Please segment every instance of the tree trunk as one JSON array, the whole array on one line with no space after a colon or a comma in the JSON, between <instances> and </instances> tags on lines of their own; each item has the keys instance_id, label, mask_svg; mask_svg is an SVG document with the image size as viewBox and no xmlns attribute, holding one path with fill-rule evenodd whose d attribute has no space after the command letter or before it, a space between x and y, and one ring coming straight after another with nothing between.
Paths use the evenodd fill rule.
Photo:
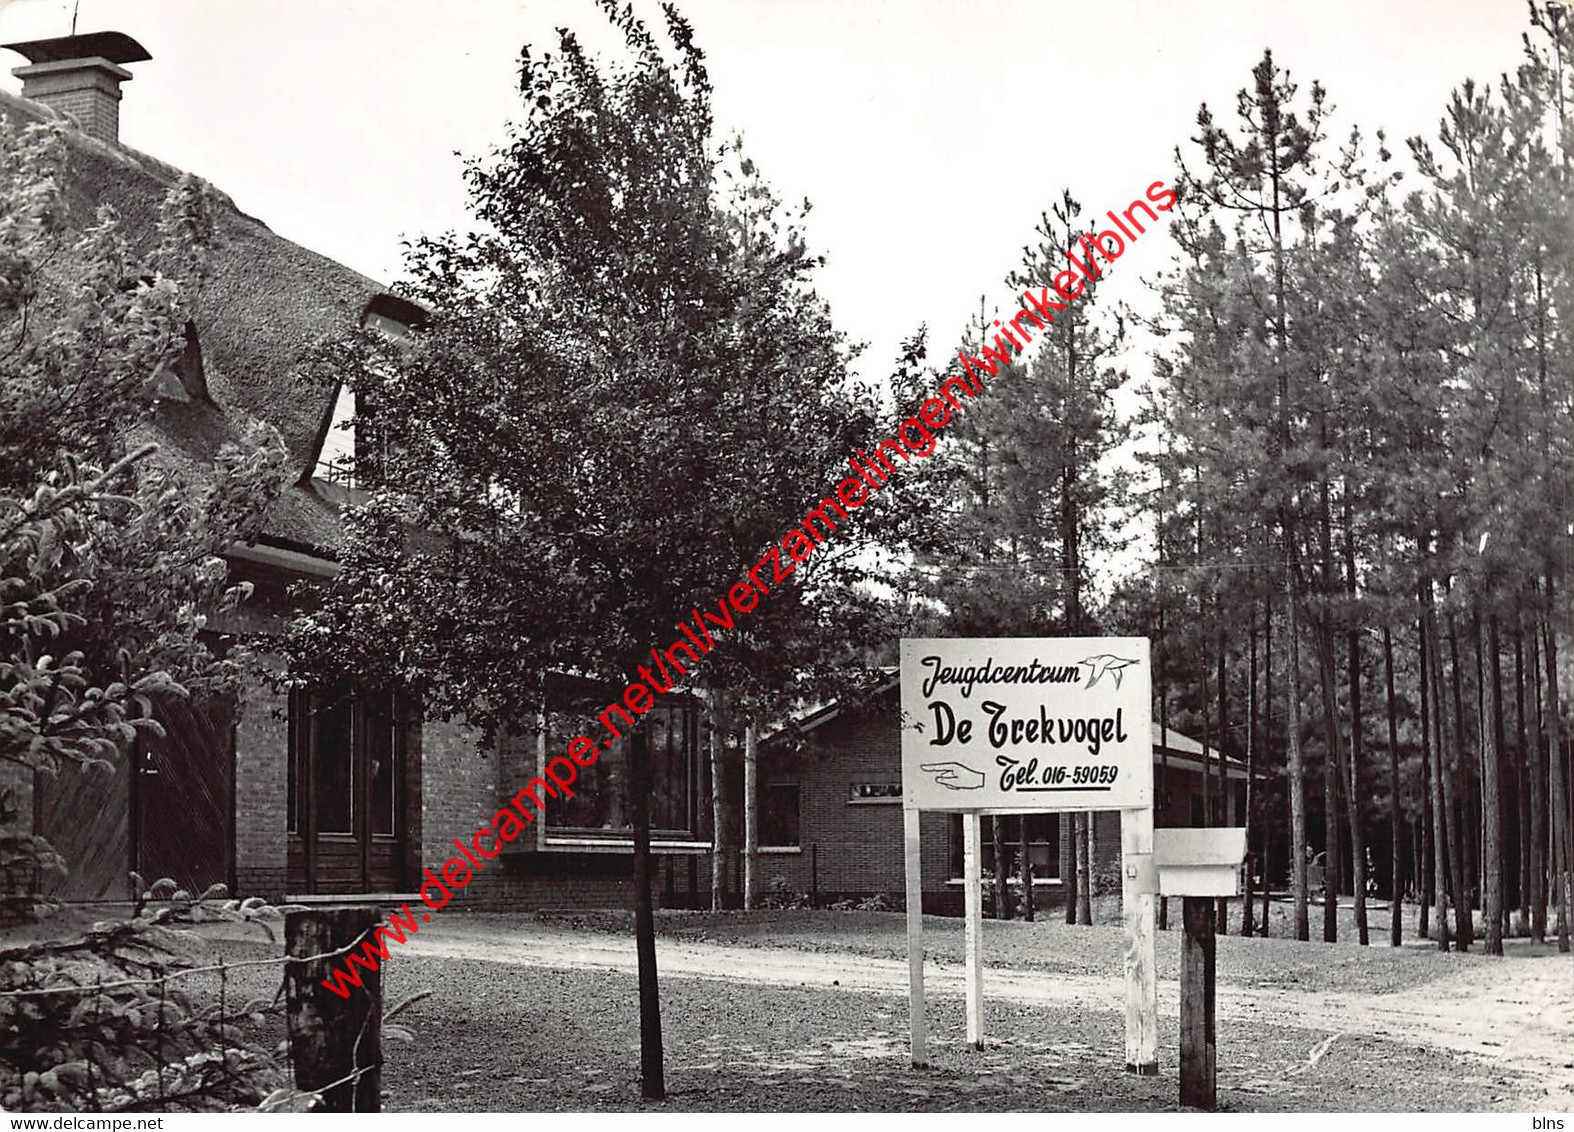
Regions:
<instances>
[{"instance_id":1,"label":"tree trunk","mask_svg":"<svg viewBox=\"0 0 1574 1132\"><path fill-rule=\"evenodd\" d=\"M1530 931L1530 913L1532 856L1530 842L1530 766L1535 757L1527 743L1522 619L1516 610L1514 627L1516 732L1515 748L1518 754L1517 790L1518 894L1518 921L1515 934L1528 935Z\"/></svg>"},{"instance_id":2,"label":"tree trunk","mask_svg":"<svg viewBox=\"0 0 1574 1132\"><path fill-rule=\"evenodd\" d=\"M1091 900L1091 866L1092 862L1091 841L1092 813L1078 812L1075 822L1076 851L1078 878L1078 908L1079 922L1084 925L1092 925Z\"/></svg>"},{"instance_id":3,"label":"tree trunk","mask_svg":"<svg viewBox=\"0 0 1574 1132\"><path fill-rule=\"evenodd\" d=\"M1076 815L1062 812L1059 816L1058 828L1060 848L1059 853L1059 870L1065 904L1064 913L1065 921L1068 925L1077 923L1077 909L1079 890L1079 876L1077 865Z\"/></svg>"},{"instance_id":4,"label":"tree trunk","mask_svg":"<svg viewBox=\"0 0 1574 1132\"><path fill-rule=\"evenodd\" d=\"M1273 749L1273 659L1272 634L1273 620L1272 589L1265 592L1264 653L1264 688L1263 699L1265 754ZM1269 934L1271 879L1270 864L1270 822L1266 815L1271 812L1271 794L1266 767L1263 776L1263 797L1258 809L1261 829L1262 882L1261 934L1265 937Z\"/></svg>"},{"instance_id":5,"label":"tree trunk","mask_svg":"<svg viewBox=\"0 0 1574 1132\"><path fill-rule=\"evenodd\" d=\"M1350 724L1347 772L1342 776L1350 831L1354 917L1359 945L1369 945L1367 897L1366 848L1361 807L1365 796L1362 783L1363 723L1361 693L1361 641L1356 604L1358 593L1355 548L1355 527L1349 490L1347 486L1341 493L1345 533L1343 544L1345 564L1345 589L1351 605L1347 642Z\"/></svg>"},{"instance_id":6,"label":"tree trunk","mask_svg":"<svg viewBox=\"0 0 1574 1132\"><path fill-rule=\"evenodd\" d=\"M1548 889L1545 883L1547 872L1547 847L1546 820L1548 816L1545 738L1547 734L1540 640L1540 620L1538 616L1530 637L1530 666L1537 724L1529 751L1530 771L1530 883L1530 933L1532 941L1539 944L1545 942Z\"/></svg>"},{"instance_id":7,"label":"tree trunk","mask_svg":"<svg viewBox=\"0 0 1574 1132\"><path fill-rule=\"evenodd\" d=\"M1218 784L1217 817L1209 824L1228 825L1229 785L1225 752L1225 737L1228 733L1227 688L1227 639L1222 627L1223 621L1222 610L1216 607L1216 616L1219 622L1217 669L1216 676L1219 723L1217 750ZM1218 935L1228 935L1227 915L1228 901L1220 897L1216 902L1216 931Z\"/></svg>"},{"instance_id":8,"label":"tree trunk","mask_svg":"<svg viewBox=\"0 0 1574 1132\"><path fill-rule=\"evenodd\" d=\"M1403 849L1402 844L1403 814L1400 792L1397 715L1392 636L1390 628L1385 624L1383 632L1388 740L1388 777L1391 796L1390 813L1391 836L1390 925L1390 943L1394 948L1403 945L1402 906L1404 890Z\"/></svg>"},{"instance_id":9,"label":"tree trunk","mask_svg":"<svg viewBox=\"0 0 1574 1132\"><path fill-rule=\"evenodd\" d=\"M1323 941L1329 943L1338 942L1338 899L1342 875L1339 828L1339 787L1341 758L1337 716L1337 699L1333 633L1328 614L1325 610L1319 615L1316 634L1319 672L1323 703L1325 742L1323 770L1324 775L1325 893L1323 913Z\"/></svg>"},{"instance_id":10,"label":"tree trunk","mask_svg":"<svg viewBox=\"0 0 1574 1132\"><path fill-rule=\"evenodd\" d=\"M1301 743L1301 727L1298 598L1292 577L1288 577L1288 626L1287 630L1289 671L1286 680L1288 745L1287 760L1291 845L1295 938L1300 941L1309 941L1309 911L1304 766Z\"/></svg>"},{"instance_id":11,"label":"tree trunk","mask_svg":"<svg viewBox=\"0 0 1574 1132\"><path fill-rule=\"evenodd\" d=\"M665 1099L664 1067L652 895L652 862L650 846L650 780L647 730L640 728L631 735L628 745L633 826L633 871L635 906L635 925L640 1011L641 1095L647 1099Z\"/></svg>"},{"instance_id":12,"label":"tree trunk","mask_svg":"<svg viewBox=\"0 0 1574 1132\"><path fill-rule=\"evenodd\" d=\"M1447 891L1449 884L1446 825L1446 801L1443 789L1444 775L1444 711L1440 696L1442 684L1437 662L1441 654L1436 641L1435 623L1428 594L1423 599L1424 612L1421 632L1422 650L1422 678L1427 690L1423 705L1430 703L1433 729L1428 769L1431 818L1430 829L1433 853L1433 910L1439 951L1449 949L1449 932L1447 920Z\"/></svg>"},{"instance_id":13,"label":"tree trunk","mask_svg":"<svg viewBox=\"0 0 1574 1132\"><path fill-rule=\"evenodd\" d=\"M1571 817L1564 768L1564 758L1560 735L1560 716L1556 664L1556 631L1550 619L1556 602L1553 580L1549 576L1546 582L1546 599L1542 609L1542 640L1547 685L1545 723L1549 753L1549 790L1552 818L1549 831L1555 848L1553 879L1559 902L1559 951L1568 952L1571 903L1574 899L1574 884L1570 884L1574 867L1574 821Z\"/></svg>"},{"instance_id":14,"label":"tree trunk","mask_svg":"<svg viewBox=\"0 0 1574 1132\"><path fill-rule=\"evenodd\" d=\"M989 818L994 864L992 882L994 910L994 918L1001 920L1011 919L1008 885L1008 864L1006 858L1006 843L1003 835L1002 818L997 815Z\"/></svg>"},{"instance_id":15,"label":"tree trunk","mask_svg":"<svg viewBox=\"0 0 1574 1132\"><path fill-rule=\"evenodd\" d=\"M1481 819L1482 843L1480 871L1482 886L1482 904L1485 923L1485 947L1487 954L1502 955L1502 881L1500 836L1499 761L1501 699L1498 687L1499 671L1497 653L1499 642L1495 616L1491 621L1489 642L1491 655L1489 663L1483 663L1480 618L1479 612L1472 617L1477 659L1478 718L1479 722L1482 795ZM1492 688L1485 687L1488 676L1492 682Z\"/></svg>"},{"instance_id":16,"label":"tree trunk","mask_svg":"<svg viewBox=\"0 0 1574 1132\"><path fill-rule=\"evenodd\" d=\"M1243 822L1248 849L1243 890L1241 935L1248 938L1254 934L1253 881L1254 869L1250 851L1254 812L1254 806L1258 800L1255 785L1255 758L1257 745L1258 713L1257 686L1257 636L1255 618L1255 606L1252 606L1252 622L1249 627L1246 753L1246 793Z\"/></svg>"},{"instance_id":17,"label":"tree trunk","mask_svg":"<svg viewBox=\"0 0 1574 1132\"><path fill-rule=\"evenodd\" d=\"M725 908L726 877L726 838L727 818L723 771L724 737L724 723L720 691L712 695L711 728L709 746L710 754L713 843L711 859L711 910L717 913Z\"/></svg>"},{"instance_id":18,"label":"tree trunk","mask_svg":"<svg viewBox=\"0 0 1574 1132\"><path fill-rule=\"evenodd\" d=\"M1022 888L1022 917L1025 922L1033 922L1035 917L1033 874L1027 816L1023 815L1019 823L1019 872Z\"/></svg>"},{"instance_id":19,"label":"tree trunk","mask_svg":"<svg viewBox=\"0 0 1574 1132\"><path fill-rule=\"evenodd\" d=\"M1465 833L1461 826L1461 809L1457 797L1457 772L1462 761L1465 736L1462 693L1455 618L1451 611L1448 616L1448 637L1450 652L1450 685L1452 693L1454 727L1443 779L1443 787L1453 879L1455 946L1457 951L1468 951L1473 938L1473 904L1465 870Z\"/></svg>"},{"instance_id":20,"label":"tree trunk","mask_svg":"<svg viewBox=\"0 0 1574 1132\"><path fill-rule=\"evenodd\" d=\"M1352 631L1347 639L1351 736L1348 751L1348 769L1344 777L1347 815L1350 831L1354 917L1359 945L1369 945L1367 898L1366 848L1360 800L1364 797L1361 770L1363 750L1362 733L1360 640L1358 632Z\"/></svg>"},{"instance_id":21,"label":"tree trunk","mask_svg":"<svg viewBox=\"0 0 1574 1132\"><path fill-rule=\"evenodd\" d=\"M756 906L758 879L758 790L757 786L758 730L751 721L745 727L743 803L744 829L744 865L743 906L745 910L753 910Z\"/></svg>"}]
</instances>

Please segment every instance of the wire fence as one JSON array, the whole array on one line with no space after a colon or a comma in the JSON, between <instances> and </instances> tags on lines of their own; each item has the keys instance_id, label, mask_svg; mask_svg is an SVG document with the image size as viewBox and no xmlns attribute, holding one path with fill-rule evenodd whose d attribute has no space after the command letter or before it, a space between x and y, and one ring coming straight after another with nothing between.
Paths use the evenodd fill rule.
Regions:
<instances>
[{"instance_id":1,"label":"wire fence","mask_svg":"<svg viewBox=\"0 0 1574 1132\"><path fill-rule=\"evenodd\" d=\"M208 940L190 930L204 923L240 920L265 923L271 944L281 946L270 928L283 912L255 902L225 901L217 917L191 916L195 903L93 928L77 936L0 947L0 1107L7 1111L97 1112L250 1110L305 1111L323 1094L347 1085L352 1104L360 1078L378 1066L380 1050L362 1050L370 1027L361 1025L348 1075L306 1091L295 1087L295 1054L289 1021L291 965L304 981L316 970L363 945L366 931L339 947L309 955L206 959L217 949L249 943L244 939Z\"/></svg>"}]
</instances>

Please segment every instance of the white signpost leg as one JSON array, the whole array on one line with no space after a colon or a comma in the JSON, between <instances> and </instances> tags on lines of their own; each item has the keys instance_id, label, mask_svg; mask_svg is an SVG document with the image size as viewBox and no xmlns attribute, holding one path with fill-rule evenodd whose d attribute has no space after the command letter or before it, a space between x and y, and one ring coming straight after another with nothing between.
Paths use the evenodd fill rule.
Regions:
<instances>
[{"instance_id":1,"label":"white signpost leg","mask_svg":"<svg viewBox=\"0 0 1574 1132\"><path fill-rule=\"evenodd\" d=\"M968 1041L976 1049L984 1048L983 1015L982 917L980 842L980 816L976 811L962 814L964 838L965 945L966 1028Z\"/></svg>"},{"instance_id":2,"label":"white signpost leg","mask_svg":"<svg viewBox=\"0 0 1574 1132\"><path fill-rule=\"evenodd\" d=\"M920 826L921 811L907 808L904 812L906 901L910 975L910 1040L912 1063L916 1068L927 1065L926 1040L926 1020L924 996L924 960L922 910L922 880Z\"/></svg>"},{"instance_id":3,"label":"white signpost leg","mask_svg":"<svg viewBox=\"0 0 1574 1132\"><path fill-rule=\"evenodd\" d=\"M1126 987L1126 1070L1142 1075L1157 1075L1157 1011L1155 957L1155 901L1152 866L1154 820L1152 808L1121 810L1122 878L1125 943L1124 968Z\"/></svg>"}]
</instances>

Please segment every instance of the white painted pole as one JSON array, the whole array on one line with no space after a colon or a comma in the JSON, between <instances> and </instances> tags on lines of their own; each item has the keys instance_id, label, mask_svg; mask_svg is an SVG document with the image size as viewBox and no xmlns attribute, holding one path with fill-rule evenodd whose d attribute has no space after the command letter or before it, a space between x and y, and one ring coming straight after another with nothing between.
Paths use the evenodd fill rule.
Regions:
<instances>
[{"instance_id":1,"label":"white painted pole","mask_svg":"<svg viewBox=\"0 0 1574 1132\"><path fill-rule=\"evenodd\" d=\"M909 959L910 999L910 1043L912 1063L915 1067L927 1066L926 1040L927 1034L924 994L924 954L922 912L922 877L920 827L921 813L914 809L905 809L904 814L906 905Z\"/></svg>"},{"instance_id":2,"label":"white painted pole","mask_svg":"<svg viewBox=\"0 0 1574 1132\"><path fill-rule=\"evenodd\" d=\"M1122 887L1125 940L1124 969L1126 985L1126 1070L1144 1075L1157 1075L1157 1009L1155 955L1155 902L1152 861L1154 820L1152 808L1121 810Z\"/></svg>"},{"instance_id":3,"label":"white painted pole","mask_svg":"<svg viewBox=\"0 0 1574 1132\"><path fill-rule=\"evenodd\" d=\"M968 1042L976 1049L984 1049L983 1011L982 920L980 842L981 816L976 812L963 813L964 849L966 1029Z\"/></svg>"}]
</instances>

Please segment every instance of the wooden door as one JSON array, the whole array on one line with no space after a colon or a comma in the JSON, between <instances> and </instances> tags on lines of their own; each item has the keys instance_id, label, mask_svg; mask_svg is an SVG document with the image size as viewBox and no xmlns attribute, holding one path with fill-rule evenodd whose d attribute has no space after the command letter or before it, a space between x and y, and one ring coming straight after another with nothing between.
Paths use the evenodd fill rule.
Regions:
<instances>
[{"instance_id":1,"label":"wooden door","mask_svg":"<svg viewBox=\"0 0 1574 1132\"><path fill-rule=\"evenodd\" d=\"M397 699L386 693L355 692L344 684L318 692L297 694L291 700L291 803L293 816L289 858L289 891L311 893L401 892L406 886L406 772L411 722L396 710Z\"/></svg>"},{"instance_id":2,"label":"wooden door","mask_svg":"<svg viewBox=\"0 0 1574 1132\"><path fill-rule=\"evenodd\" d=\"M146 736L138 741L135 752L136 778L133 788L133 836L135 867L148 884L166 876L194 896L217 882L233 887L234 742L235 704L231 697L170 698L158 704L157 717L165 732L163 737Z\"/></svg>"}]
</instances>

